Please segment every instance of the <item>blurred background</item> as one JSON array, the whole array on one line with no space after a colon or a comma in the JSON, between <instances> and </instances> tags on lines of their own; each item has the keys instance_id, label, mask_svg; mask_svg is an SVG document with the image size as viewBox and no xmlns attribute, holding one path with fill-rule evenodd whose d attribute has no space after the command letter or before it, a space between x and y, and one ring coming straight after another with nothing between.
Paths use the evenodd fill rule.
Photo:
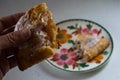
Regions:
<instances>
[{"instance_id":1,"label":"blurred background","mask_svg":"<svg viewBox=\"0 0 120 80\"><path fill-rule=\"evenodd\" d=\"M119 59L120 53L119 55L120 49L120 35L119 37L120 31L120 8L120 0L0 0L0 17L20 12L24 12L35 5L40 3L42 2L46 2L48 6L48 7L52 12L56 22L62 21L62 20L78 18L82 19L86 19L94 21L100 24L106 28L110 33L112 36L114 43L114 49L113 54L111 58L109 63L103 68L99 70L89 73L82 74L78 73L73 73L65 72L55 69L54 68L50 66L44 61L42 63L38 64L27 70L23 72L19 71L20 70L16 67L9 71L3 80L120 80L120 74L119 69L120 65L119 63Z\"/></svg>"}]
</instances>

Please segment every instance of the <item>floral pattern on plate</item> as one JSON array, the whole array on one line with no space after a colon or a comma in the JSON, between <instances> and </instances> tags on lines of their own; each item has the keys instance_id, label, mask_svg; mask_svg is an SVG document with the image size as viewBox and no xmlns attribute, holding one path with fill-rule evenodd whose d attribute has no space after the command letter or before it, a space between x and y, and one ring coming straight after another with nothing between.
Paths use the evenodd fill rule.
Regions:
<instances>
[{"instance_id":1,"label":"floral pattern on plate","mask_svg":"<svg viewBox=\"0 0 120 80\"><path fill-rule=\"evenodd\" d=\"M110 56L111 56L112 51L113 47L113 42L111 37L109 33L105 28L98 24L94 22L88 20L76 19L71 19L73 20L68 20L58 23L59 28L57 38L59 44L59 48L58 49L54 49L56 50L56 54L52 56L52 57L47 60L49 63L58 68L66 71L77 71L82 72L91 71L95 69L97 69L97 67L100 67L108 61ZM81 61L82 57L82 50L80 48L80 42L76 41L79 35L85 35L83 34L87 34L95 36L98 38L105 38L109 40L110 42L110 44L108 48L106 49L100 54L93 59L88 62L85 62Z\"/></svg>"}]
</instances>

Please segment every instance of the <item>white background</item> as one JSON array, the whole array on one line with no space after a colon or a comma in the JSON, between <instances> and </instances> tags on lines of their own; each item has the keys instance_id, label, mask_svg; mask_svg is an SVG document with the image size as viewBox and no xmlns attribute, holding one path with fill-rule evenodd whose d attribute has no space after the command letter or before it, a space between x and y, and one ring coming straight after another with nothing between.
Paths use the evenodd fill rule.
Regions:
<instances>
[{"instance_id":1,"label":"white background","mask_svg":"<svg viewBox=\"0 0 120 80\"><path fill-rule=\"evenodd\" d=\"M56 22L57 22L68 19L75 18L79 18L91 20L96 22L100 24L106 28L111 34L114 42L114 48L113 53L111 57L110 62L103 68L99 70L93 72L81 74L79 73L71 73L58 70L48 65L45 61L30 68L22 72L16 67L9 71L3 80L120 80L120 65L119 61L120 53L120 0L47 0L49 1L45 0L0 0L0 17L15 13L19 12L23 12L27 10L36 4L38 4L41 2L46 2L49 8L52 12Z\"/></svg>"}]
</instances>

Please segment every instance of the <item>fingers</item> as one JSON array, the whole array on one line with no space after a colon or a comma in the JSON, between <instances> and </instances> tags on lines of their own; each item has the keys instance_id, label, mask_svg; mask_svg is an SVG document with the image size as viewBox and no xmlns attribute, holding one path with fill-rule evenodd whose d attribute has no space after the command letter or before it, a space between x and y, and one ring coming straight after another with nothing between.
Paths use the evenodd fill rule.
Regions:
<instances>
[{"instance_id":1,"label":"fingers","mask_svg":"<svg viewBox=\"0 0 120 80\"><path fill-rule=\"evenodd\" d=\"M11 47L11 48L3 49L0 56L2 56L0 57L2 61L4 58L6 61L3 61L3 62L6 62L7 61L7 63L9 63L9 67L10 69L16 66L17 65L17 60L15 54L17 54L18 53L18 47ZM2 57L2 58L1 57Z\"/></svg>"},{"instance_id":2,"label":"fingers","mask_svg":"<svg viewBox=\"0 0 120 80\"><path fill-rule=\"evenodd\" d=\"M17 66L17 60L15 56L14 56L7 58L3 57L5 56L0 56L0 80L2 79L2 78L9 70L10 69L16 66Z\"/></svg>"},{"instance_id":3,"label":"fingers","mask_svg":"<svg viewBox=\"0 0 120 80\"><path fill-rule=\"evenodd\" d=\"M7 28L3 30L0 34L0 36L3 35L7 34L14 31L15 26L13 26L8 28Z\"/></svg>"},{"instance_id":4,"label":"fingers","mask_svg":"<svg viewBox=\"0 0 120 80\"><path fill-rule=\"evenodd\" d=\"M3 74L0 68L0 80L2 80L3 76Z\"/></svg>"},{"instance_id":5,"label":"fingers","mask_svg":"<svg viewBox=\"0 0 120 80\"><path fill-rule=\"evenodd\" d=\"M0 31L1 31L16 24L19 19L23 14L24 16L24 13L19 13L11 15L4 17L3 16L0 20Z\"/></svg>"},{"instance_id":6,"label":"fingers","mask_svg":"<svg viewBox=\"0 0 120 80\"><path fill-rule=\"evenodd\" d=\"M11 56L12 55L17 54L19 49L17 48L19 47L9 47L11 48L3 49L1 53L7 58Z\"/></svg>"},{"instance_id":7,"label":"fingers","mask_svg":"<svg viewBox=\"0 0 120 80\"><path fill-rule=\"evenodd\" d=\"M3 49L1 53L2 53L3 56L4 54L4 58L7 59L7 60L9 64L10 69L16 66L17 66L17 60L15 54L19 53L18 52L18 47L10 47L12 48Z\"/></svg>"},{"instance_id":8,"label":"fingers","mask_svg":"<svg viewBox=\"0 0 120 80\"><path fill-rule=\"evenodd\" d=\"M15 56L14 56L7 58L7 59L9 63L10 69L16 66L17 66L17 60Z\"/></svg>"},{"instance_id":9,"label":"fingers","mask_svg":"<svg viewBox=\"0 0 120 80\"><path fill-rule=\"evenodd\" d=\"M8 59L6 59L2 56L0 56L0 68L3 74L3 76L7 73L10 68L9 64L7 60Z\"/></svg>"},{"instance_id":10,"label":"fingers","mask_svg":"<svg viewBox=\"0 0 120 80\"><path fill-rule=\"evenodd\" d=\"M0 71L0 80L2 80L3 76L3 74L1 70Z\"/></svg>"},{"instance_id":11,"label":"fingers","mask_svg":"<svg viewBox=\"0 0 120 80\"><path fill-rule=\"evenodd\" d=\"M21 31L12 32L8 34L1 36L0 37L0 49L5 49L11 47L15 47L21 44L25 41L30 38L31 34L30 30L29 29L25 29Z\"/></svg>"}]
</instances>

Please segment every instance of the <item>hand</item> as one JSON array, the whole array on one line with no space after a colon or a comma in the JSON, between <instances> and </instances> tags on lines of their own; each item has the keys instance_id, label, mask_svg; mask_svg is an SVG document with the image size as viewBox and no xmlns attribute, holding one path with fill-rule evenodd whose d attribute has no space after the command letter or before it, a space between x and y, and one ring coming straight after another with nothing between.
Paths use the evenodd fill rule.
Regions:
<instances>
[{"instance_id":1,"label":"hand","mask_svg":"<svg viewBox=\"0 0 120 80\"><path fill-rule=\"evenodd\" d=\"M17 65L16 58L14 55L15 54L17 54L18 50L18 45L21 44L28 39L29 39L31 33L30 30L26 29L25 29L21 31L17 31L13 32L14 30L13 24L14 25L15 25L19 19L24 13L19 13L17 14L16 14L4 17L0 19L0 80L2 79L4 75L8 72L8 70L16 66Z\"/></svg>"}]
</instances>

